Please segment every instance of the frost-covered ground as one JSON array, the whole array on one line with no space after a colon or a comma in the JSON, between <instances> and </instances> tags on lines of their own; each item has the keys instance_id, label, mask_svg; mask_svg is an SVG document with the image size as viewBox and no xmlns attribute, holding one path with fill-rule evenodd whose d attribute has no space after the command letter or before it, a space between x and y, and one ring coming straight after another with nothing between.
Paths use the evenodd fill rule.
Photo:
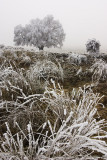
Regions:
<instances>
[{"instance_id":1,"label":"frost-covered ground","mask_svg":"<svg viewBox=\"0 0 107 160\"><path fill-rule=\"evenodd\" d=\"M25 50L22 48L17 48L1 46L0 53L0 159L5 160L52 160L66 160L70 159L75 160L98 160L99 158L106 160L107 158L107 90L106 92L107 84L107 54L102 54L96 57L85 54L79 54L70 52L66 53L39 52L35 52L35 50Z\"/></svg>"}]
</instances>

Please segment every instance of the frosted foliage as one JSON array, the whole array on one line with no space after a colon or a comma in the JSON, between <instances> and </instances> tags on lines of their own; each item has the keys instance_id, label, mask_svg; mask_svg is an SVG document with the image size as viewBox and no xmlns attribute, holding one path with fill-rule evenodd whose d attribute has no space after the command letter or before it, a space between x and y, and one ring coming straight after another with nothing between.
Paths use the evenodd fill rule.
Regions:
<instances>
[{"instance_id":1,"label":"frosted foliage","mask_svg":"<svg viewBox=\"0 0 107 160\"><path fill-rule=\"evenodd\" d=\"M86 44L86 48L87 52L92 53L99 53L100 46L100 42L98 41L95 40L97 39L90 39L92 40L88 40Z\"/></svg>"},{"instance_id":2,"label":"frosted foliage","mask_svg":"<svg viewBox=\"0 0 107 160\"><path fill-rule=\"evenodd\" d=\"M106 120L97 120L94 118L97 112L96 106L98 105L101 98L98 94L94 94L90 86L84 86L84 89L80 88L77 90L73 89L70 96L64 91L62 87L58 84L59 88L57 88L53 80L51 80L53 85L53 89L48 87L46 89L43 96L40 101L48 104L45 113L47 115L47 119L39 129L42 131L38 133L38 138L35 137L34 134L31 121L27 126L27 134L25 134L25 131L21 129L17 122L16 123L17 128L19 131L16 135L12 135L11 131L7 122L5 123L7 130L0 142L0 153L2 158L6 160L5 155L6 153L10 153L10 159L14 159L23 160L25 159L30 160L66 160L96 160L100 159L105 160L107 159L107 143L103 140L107 138L107 132L102 129L107 126ZM48 119L49 116L47 112L51 109L51 112L55 113L56 117L54 124ZM24 149L24 142L25 138L28 142L28 146ZM59 118L61 122L59 126L57 126ZM99 152L101 154L95 154ZM2 156L3 151L4 155Z\"/></svg>"},{"instance_id":3,"label":"frosted foliage","mask_svg":"<svg viewBox=\"0 0 107 160\"><path fill-rule=\"evenodd\" d=\"M0 82L1 80L0 84L0 88L5 88L5 85L8 83L9 84L13 83L12 84L17 86L20 82L20 84L25 84L26 87L27 83L27 82L23 75L22 71L21 70L17 71L19 70L15 71L12 66L8 66L10 67L6 67L2 68L1 66L0 71Z\"/></svg>"},{"instance_id":4,"label":"frosted foliage","mask_svg":"<svg viewBox=\"0 0 107 160\"><path fill-rule=\"evenodd\" d=\"M95 60L95 62L91 67L91 72L93 72L92 80L95 82L99 82L101 80L107 80L107 63L105 62L101 59L99 60Z\"/></svg>"},{"instance_id":5,"label":"frosted foliage","mask_svg":"<svg viewBox=\"0 0 107 160\"><path fill-rule=\"evenodd\" d=\"M45 47L61 47L65 38L65 34L61 24L56 20L54 20L53 16L50 15L41 20L39 19L35 19L30 22L30 24L26 25L23 27L20 25L16 26L14 30L14 41L16 45L29 45L37 47L40 49L43 49Z\"/></svg>"},{"instance_id":6,"label":"frosted foliage","mask_svg":"<svg viewBox=\"0 0 107 160\"><path fill-rule=\"evenodd\" d=\"M107 132L101 129L106 125L106 124L105 120L96 121L94 117L97 112L97 111L96 107L99 102L100 99L99 94L94 94L90 86L84 86L84 88L79 88L78 92L74 89L73 89L70 96L66 93L64 92L63 87L62 89L58 83L59 88L60 89L56 88L55 83L52 81L54 88L55 89L47 88L44 94L43 100L48 103L50 108L56 115L56 122L54 123L54 127L48 120L47 124L49 127L51 134L47 139L47 142L40 151L41 155L40 155L43 159L48 158L48 159L52 156L54 157L53 160L59 159L61 160L70 159L75 160L73 159L80 160L90 160L88 159L98 160L99 156L100 155L97 155L93 156L94 151L98 152L104 155L105 157L102 156L102 160L107 159L107 145L103 140L103 138L107 138ZM56 127L58 123L58 118L62 121L62 125L57 130Z\"/></svg>"},{"instance_id":7,"label":"frosted foliage","mask_svg":"<svg viewBox=\"0 0 107 160\"><path fill-rule=\"evenodd\" d=\"M25 38L23 37L25 37L24 32L24 28L20 25L19 25L15 27L14 34L15 34L14 41L17 42L17 45L21 45L20 44L24 45L25 44L24 41Z\"/></svg>"},{"instance_id":8,"label":"frosted foliage","mask_svg":"<svg viewBox=\"0 0 107 160\"><path fill-rule=\"evenodd\" d=\"M58 65L57 65L51 61L45 60L42 61L38 61L34 66L30 67L30 70L28 70L27 75L32 81L35 81L35 79L39 79L41 78L45 79L45 80L50 78L59 79L63 79L63 70L59 62Z\"/></svg>"},{"instance_id":9,"label":"frosted foliage","mask_svg":"<svg viewBox=\"0 0 107 160\"><path fill-rule=\"evenodd\" d=\"M77 64L81 64L82 62L87 63L87 59L86 55L75 53L69 53L69 54L68 58L69 62Z\"/></svg>"}]
</instances>

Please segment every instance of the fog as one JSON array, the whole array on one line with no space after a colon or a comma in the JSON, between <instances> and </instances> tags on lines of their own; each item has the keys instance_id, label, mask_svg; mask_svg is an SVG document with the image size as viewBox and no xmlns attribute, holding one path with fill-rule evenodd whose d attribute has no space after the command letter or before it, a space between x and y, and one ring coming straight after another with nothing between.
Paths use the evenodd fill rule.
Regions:
<instances>
[{"instance_id":1,"label":"fog","mask_svg":"<svg viewBox=\"0 0 107 160\"><path fill-rule=\"evenodd\" d=\"M14 27L19 24L25 25L26 24L32 19L39 18L43 18L47 15L49 14L53 15L55 19L59 20L63 27L66 34L66 38L62 49L65 50L75 50L79 51L80 50L84 50L85 52L85 44L88 39L95 38L100 41L101 45L101 50L103 51L107 51L107 0L0 0L0 44L9 45L13 46L14 44L13 40L14 34Z\"/></svg>"}]
</instances>

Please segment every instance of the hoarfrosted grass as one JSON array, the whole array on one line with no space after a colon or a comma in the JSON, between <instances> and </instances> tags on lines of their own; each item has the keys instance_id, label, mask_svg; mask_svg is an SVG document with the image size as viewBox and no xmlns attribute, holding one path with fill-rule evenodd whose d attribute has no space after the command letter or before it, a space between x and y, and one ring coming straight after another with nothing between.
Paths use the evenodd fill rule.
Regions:
<instances>
[{"instance_id":1,"label":"hoarfrosted grass","mask_svg":"<svg viewBox=\"0 0 107 160\"><path fill-rule=\"evenodd\" d=\"M38 78L39 79L44 79L46 81L50 79L51 78L58 80L63 80L63 70L60 63L56 62L58 63L56 65L54 62L44 59L46 60L39 61L37 62L32 66L30 68L27 72L27 74L32 81Z\"/></svg>"},{"instance_id":2,"label":"hoarfrosted grass","mask_svg":"<svg viewBox=\"0 0 107 160\"><path fill-rule=\"evenodd\" d=\"M107 144L103 139L107 138L107 132L102 128L107 127L107 123L104 119L96 121L95 116L97 114L97 110L96 106L98 105L101 98L99 94L94 94L90 86L84 86L84 88L80 88L77 90L73 89L70 94L66 93L62 87L58 83L59 89L55 84L53 80L51 80L52 84L53 84L53 88L47 87L42 98L40 98L40 102L47 104L47 107L45 111L46 120L44 122L39 128L38 132L35 133L32 128L33 123L29 122L27 126L27 135L20 127L16 121L16 125L19 130L20 131L13 136L10 130L8 122L6 123L7 131L4 135L4 138L1 139L1 156L3 152L10 153L10 158L22 160L24 159L29 160L37 159L40 160L44 160L48 159L57 160L73 159L80 160L90 160L88 159L98 160L98 158L107 159ZM24 147L24 142L25 138L28 142L28 146ZM51 116L53 115L54 122L51 122L52 117L48 114L51 113ZM35 138L35 134L39 135Z\"/></svg>"},{"instance_id":3,"label":"hoarfrosted grass","mask_svg":"<svg viewBox=\"0 0 107 160\"><path fill-rule=\"evenodd\" d=\"M33 82L31 79L27 79L26 77L25 70L23 69L15 68L10 64L7 63L7 61L1 66L0 71L0 114L0 123L1 129L4 124L5 120L9 122L12 127L17 120L19 124L25 128L26 128L27 123L32 119L36 121L37 127L39 126L42 120L40 121L39 122L38 117L42 117L44 120L44 114L43 112L37 103L38 103L39 99L42 95L44 88L45 82L44 84L40 83L40 81L36 79ZM41 94L39 93L42 92Z\"/></svg>"},{"instance_id":4,"label":"hoarfrosted grass","mask_svg":"<svg viewBox=\"0 0 107 160\"><path fill-rule=\"evenodd\" d=\"M90 71L93 73L92 77L92 81L97 83L102 80L102 81L106 81L107 77L107 63L101 59L95 59L95 61L93 65L91 66Z\"/></svg>"},{"instance_id":5,"label":"hoarfrosted grass","mask_svg":"<svg viewBox=\"0 0 107 160\"><path fill-rule=\"evenodd\" d=\"M34 120L36 116L36 119L37 123L35 122L38 126L42 120L42 116L44 120L44 111L38 103L40 102L39 98L41 97L44 91L45 87L48 83L47 79L51 77L56 78L59 74L59 78L62 79L63 77L63 72L62 68L60 64L57 65L50 61L43 60L45 61L40 62L38 62L32 69L32 67L28 69L27 70L23 68L17 67L15 61L11 62L11 61L7 59L6 58L0 67L0 110L2 114L0 117L0 125L3 123L8 120L8 122L12 124L12 120L14 121L18 120L19 124L24 124L24 120L27 124L29 120L31 120L34 116ZM26 120L26 116L32 118ZM37 118L41 116L41 121ZM50 68L53 67L53 70ZM47 73L50 72L50 75Z\"/></svg>"}]
</instances>

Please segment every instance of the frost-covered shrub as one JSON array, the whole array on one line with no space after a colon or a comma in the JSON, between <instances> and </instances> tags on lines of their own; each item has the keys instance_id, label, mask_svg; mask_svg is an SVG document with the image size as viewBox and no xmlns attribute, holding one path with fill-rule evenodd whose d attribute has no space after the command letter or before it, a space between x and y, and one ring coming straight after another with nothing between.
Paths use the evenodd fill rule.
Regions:
<instances>
[{"instance_id":1,"label":"frost-covered shrub","mask_svg":"<svg viewBox=\"0 0 107 160\"><path fill-rule=\"evenodd\" d=\"M14 41L16 45L29 45L34 46L38 48L40 49L38 50L43 50L44 47L48 47L48 48L53 46L54 47L62 46L63 42L65 38L65 34L61 24L56 20L54 20L53 16L50 15L46 17L43 20L37 19L32 20L31 22L24 27L23 27L20 25L16 26L14 30Z\"/></svg>"},{"instance_id":2,"label":"frost-covered shrub","mask_svg":"<svg viewBox=\"0 0 107 160\"><path fill-rule=\"evenodd\" d=\"M92 65L90 69L93 74L92 77L93 82L99 82L100 80L104 80L102 81L107 80L107 63L105 62L101 59L97 59L97 61L96 59L93 65Z\"/></svg>"},{"instance_id":3,"label":"frost-covered shrub","mask_svg":"<svg viewBox=\"0 0 107 160\"><path fill-rule=\"evenodd\" d=\"M36 80L34 79L41 79L41 78L45 80L48 80L50 78L59 79L63 79L63 70L60 64L61 63L56 64L51 61L47 60L44 60L36 62L36 64L31 67L30 68L28 72L27 71L28 78L29 76L31 80L34 81Z\"/></svg>"},{"instance_id":4,"label":"frost-covered shrub","mask_svg":"<svg viewBox=\"0 0 107 160\"><path fill-rule=\"evenodd\" d=\"M100 46L101 46L99 41L96 41L96 39L91 39L89 40L88 40L86 44L86 48L87 52L88 52L93 55L94 54L99 54L99 52Z\"/></svg>"},{"instance_id":5,"label":"frost-covered shrub","mask_svg":"<svg viewBox=\"0 0 107 160\"><path fill-rule=\"evenodd\" d=\"M87 63L87 59L86 55L75 53L69 53L69 57L68 58L69 62L75 63L76 64Z\"/></svg>"},{"instance_id":6,"label":"frost-covered shrub","mask_svg":"<svg viewBox=\"0 0 107 160\"><path fill-rule=\"evenodd\" d=\"M95 116L97 114L97 110L96 106L97 106L101 98L98 94L94 94L90 87L90 86L85 87L77 90L73 89L70 95L66 94L58 83L59 88L56 88L55 83L52 81L54 88L46 88L43 98L40 99L42 103L46 103L47 107L45 112L47 119L39 128L41 128L41 132L35 133L33 130L31 121L27 126L27 132L25 135L25 131L21 129L17 122L16 123L17 128L18 126L19 132L13 136L10 130L8 123L6 123L7 128L7 132L4 134L4 138L1 139L0 144L1 154L1 158L3 152L9 152L10 154L10 158L17 159L21 160L25 159L30 160L36 159L40 160L44 160L48 159L53 160L63 160L67 159L78 160L97 160L100 158L106 160L107 158L107 144L103 139L107 139L107 132L102 129L107 126L107 121L106 123L104 119L96 121ZM48 116L49 112L52 116L52 111L56 116L55 120L54 118L54 123L52 123ZM28 141L28 145L24 148L24 140ZM57 125L59 118L60 120L60 126ZM37 133L38 137L34 137ZM5 160L5 153L3 155ZM59 113L62 112L63 116ZM51 113L50 110L51 108Z\"/></svg>"}]
</instances>

